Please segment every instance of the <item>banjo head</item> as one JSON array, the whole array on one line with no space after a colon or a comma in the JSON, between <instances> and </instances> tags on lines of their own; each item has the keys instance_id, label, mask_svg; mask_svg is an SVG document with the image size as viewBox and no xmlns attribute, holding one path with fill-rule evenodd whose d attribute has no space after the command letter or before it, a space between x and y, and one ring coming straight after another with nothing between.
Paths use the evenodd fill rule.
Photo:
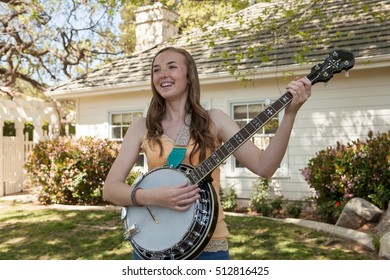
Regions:
<instances>
[{"instance_id":1,"label":"banjo head","mask_svg":"<svg viewBox=\"0 0 390 280\"><path fill-rule=\"evenodd\" d=\"M199 185L201 189L200 195L200 199L193 203L189 209L185 211L178 211L166 208L151 206L131 206L122 208L122 218L126 231L125 235L138 255L144 259L181 259L194 258L204 249L211 237L216 225L218 209L218 205L214 189L211 184L205 183ZM168 167L164 167L153 170L146 174L135 186L145 189L152 189L160 187L177 185L189 181L185 173L192 167L184 165L180 165L179 169L173 169Z\"/></svg>"}]
</instances>

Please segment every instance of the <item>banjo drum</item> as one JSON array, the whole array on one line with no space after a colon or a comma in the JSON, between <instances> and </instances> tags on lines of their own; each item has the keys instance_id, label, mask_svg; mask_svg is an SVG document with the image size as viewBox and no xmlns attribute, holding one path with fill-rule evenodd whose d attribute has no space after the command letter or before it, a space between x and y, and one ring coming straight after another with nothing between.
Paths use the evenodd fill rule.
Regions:
<instances>
[{"instance_id":1,"label":"banjo drum","mask_svg":"<svg viewBox=\"0 0 390 280\"><path fill-rule=\"evenodd\" d=\"M122 218L125 228L125 239L129 240L136 253L143 259L177 260L184 259L192 259L199 255L207 245L214 231L217 222L218 212L218 205L216 193L209 179L202 182L198 183L201 190L199 194L200 198L186 211L177 211L170 209L153 206L131 206L122 208ZM135 188L151 189L163 186L180 184L191 180L187 177L189 173L193 168L188 165L182 164L176 169L166 166L153 170L148 173L137 178L134 184Z\"/></svg>"}]
</instances>

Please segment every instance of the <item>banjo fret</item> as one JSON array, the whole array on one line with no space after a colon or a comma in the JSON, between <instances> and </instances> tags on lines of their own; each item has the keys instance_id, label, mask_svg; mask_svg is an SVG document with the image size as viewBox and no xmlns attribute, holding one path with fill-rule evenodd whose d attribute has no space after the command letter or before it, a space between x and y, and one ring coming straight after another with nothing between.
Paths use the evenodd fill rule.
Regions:
<instances>
[{"instance_id":1,"label":"banjo fret","mask_svg":"<svg viewBox=\"0 0 390 280\"><path fill-rule=\"evenodd\" d=\"M250 127L246 125L246 127L245 125L241 131L240 132L242 133L240 133L243 138L245 139L250 138L253 132L254 131L249 129Z\"/></svg>"},{"instance_id":2,"label":"banjo fret","mask_svg":"<svg viewBox=\"0 0 390 280\"><path fill-rule=\"evenodd\" d=\"M223 161L224 157L225 159L224 150L226 150L224 146L221 147L221 148L216 151L216 155L217 154L219 159L223 159L221 160L219 161Z\"/></svg>"}]
</instances>

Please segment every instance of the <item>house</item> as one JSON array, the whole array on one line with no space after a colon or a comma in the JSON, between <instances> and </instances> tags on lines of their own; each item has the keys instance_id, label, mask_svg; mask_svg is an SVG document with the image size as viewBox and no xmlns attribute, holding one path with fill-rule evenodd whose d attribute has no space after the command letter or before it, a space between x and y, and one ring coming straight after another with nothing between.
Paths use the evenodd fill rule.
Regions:
<instances>
[{"instance_id":1,"label":"house","mask_svg":"<svg viewBox=\"0 0 390 280\"><path fill-rule=\"evenodd\" d=\"M310 39L302 31L302 37L276 38L278 29L256 33L251 32L251 24L271 19L265 11L276 3L253 5L232 16L230 20L221 22L205 30L195 30L185 34L176 36L174 31L164 32L174 26L169 22L176 17L159 4L142 8L139 12L138 30L158 30L162 35L159 42L150 42L131 56L105 65L78 78L51 89L47 94L56 99L70 99L76 101L77 119L77 136L93 136L120 140L133 119L146 114L151 96L150 83L150 64L155 53L164 46L173 45L187 49L194 56L200 77L202 97L201 101L204 108L217 108L226 112L241 124L247 123L259 112L284 93L284 86L291 77L286 78L286 73L297 75L307 75L314 64L323 61L335 48L353 52L355 56L355 65L346 78L344 74L335 75L329 83L314 85L312 96L299 112L283 162L273 178L274 190L290 200L301 200L314 194L304 180L301 171L316 152L337 142L346 143L358 138L365 139L369 131L384 132L390 129L390 27L390 1L371 0L363 3L372 5L372 10L366 10L359 4L352 4L347 1L327 1L321 4L315 3L309 10L321 9L328 20L333 20L333 28L321 30L324 40L306 56L310 63L297 63L293 58L298 50ZM241 166L230 156L221 166L223 187L234 186L241 202L245 204L253 190L252 184L259 178ZM273 41L274 45L267 54L270 60L249 56L240 60L230 55L238 49L250 50L256 47L270 46ZM272 137L283 111L252 138L261 147L265 146ZM233 32L209 44L204 35L220 32ZM307 28L313 28L324 23L322 18L313 17ZM240 78L240 73L246 73L250 80L244 83ZM236 67L230 71L222 66L227 62ZM174 37L168 40L164 33ZM141 155L139 164L144 167ZM283 1L281 5L286 5L290 2ZM283 16L276 14L275 18Z\"/></svg>"}]
</instances>

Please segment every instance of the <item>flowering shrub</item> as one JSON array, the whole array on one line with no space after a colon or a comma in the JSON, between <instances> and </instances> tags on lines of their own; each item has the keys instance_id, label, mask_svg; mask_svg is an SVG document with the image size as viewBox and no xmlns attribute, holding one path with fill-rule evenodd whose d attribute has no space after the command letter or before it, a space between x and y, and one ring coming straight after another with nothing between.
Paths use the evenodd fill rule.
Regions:
<instances>
[{"instance_id":1,"label":"flowering shrub","mask_svg":"<svg viewBox=\"0 0 390 280\"><path fill-rule=\"evenodd\" d=\"M102 194L102 189L104 181L113 162L118 152L118 146L115 142L88 137L76 139L72 139L63 137L54 140L42 141L35 145L29 156L26 166L28 179L32 187L38 194L38 199L41 204L70 204L91 205L98 204L103 201Z\"/></svg>"},{"instance_id":2,"label":"flowering shrub","mask_svg":"<svg viewBox=\"0 0 390 280\"><path fill-rule=\"evenodd\" d=\"M334 201L330 200L331 201L326 201L322 203L317 205L317 207L316 212L321 219L328 223L335 224L337 221L345 205L345 202L342 203L338 201Z\"/></svg>"},{"instance_id":3,"label":"flowering shrub","mask_svg":"<svg viewBox=\"0 0 390 280\"><path fill-rule=\"evenodd\" d=\"M222 207L224 211L233 211L237 206L238 205L237 200L238 196L234 186L229 186L225 188L220 188L220 194Z\"/></svg>"},{"instance_id":4,"label":"flowering shrub","mask_svg":"<svg viewBox=\"0 0 390 280\"><path fill-rule=\"evenodd\" d=\"M264 216L268 216L271 210L267 202L268 197L269 195L269 191L271 188L271 180L266 178L260 177L259 178L259 179L253 183L253 186L254 190L250 197L250 201L249 206L254 210L259 213L261 212Z\"/></svg>"},{"instance_id":5,"label":"flowering shrub","mask_svg":"<svg viewBox=\"0 0 390 280\"><path fill-rule=\"evenodd\" d=\"M340 211L338 205L346 203L351 197L359 197L368 200L382 209L386 208L390 197L390 131L386 133L378 133L376 137L370 132L366 141L355 140L345 145L337 143L336 147L329 147L316 153L316 157L310 159L307 167L302 170L302 174L311 187L316 191L316 195L315 199L318 207L326 212L323 208L324 206L333 207L335 211Z\"/></svg>"}]
</instances>

